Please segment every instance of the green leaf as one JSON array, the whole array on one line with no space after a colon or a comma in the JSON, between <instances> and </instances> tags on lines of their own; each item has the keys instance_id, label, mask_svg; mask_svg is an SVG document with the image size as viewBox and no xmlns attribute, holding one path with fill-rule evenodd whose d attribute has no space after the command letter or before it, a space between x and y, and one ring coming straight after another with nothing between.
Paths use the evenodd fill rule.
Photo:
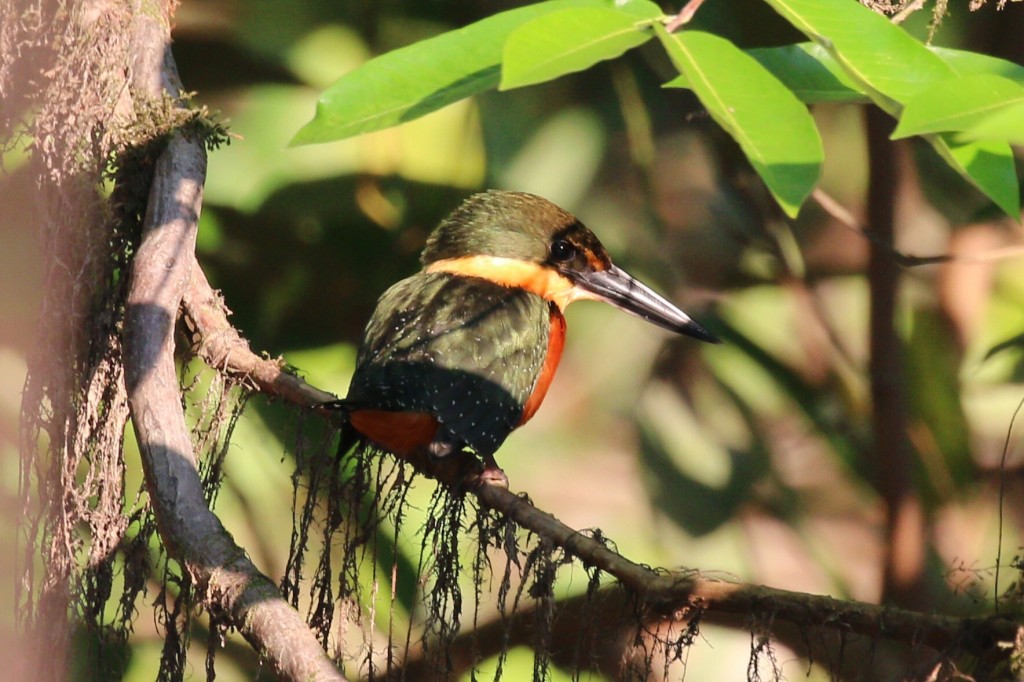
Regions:
<instances>
[{"instance_id":1,"label":"green leaf","mask_svg":"<svg viewBox=\"0 0 1024 682\"><path fill-rule=\"evenodd\" d=\"M895 115L899 105L930 84L953 76L956 72L938 56L900 27L857 2L846 0L765 0L783 17L833 56L851 78L882 108Z\"/></svg>"},{"instance_id":2,"label":"green leaf","mask_svg":"<svg viewBox=\"0 0 1024 682\"><path fill-rule=\"evenodd\" d=\"M957 171L987 196L1005 213L1014 220L1020 217L1020 200L1016 168L1013 154L1009 145L1003 142L992 141L960 142L950 134L924 136L940 155Z\"/></svg>"},{"instance_id":3,"label":"green leaf","mask_svg":"<svg viewBox=\"0 0 1024 682\"><path fill-rule=\"evenodd\" d=\"M892 136L895 139L930 133L965 130L979 123L989 116L1011 105L1024 103L1024 88L1012 81L999 76L983 74L944 80L926 89L906 102L897 127Z\"/></svg>"},{"instance_id":4,"label":"green leaf","mask_svg":"<svg viewBox=\"0 0 1024 682\"><path fill-rule=\"evenodd\" d=\"M674 64L687 78L690 86L711 115L739 144L780 205L789 216L795 215L818 181L823 154L822 144L812 118L804 105L783 85L755 60L728 41L710 34L694 31L670 34L658 24L655 30Z\"/></svg>"},{"instance_id":5,"label":"green leaf","mask_svg":"<svg viewBox=\"0 0 1024 682\"><path fill-rule=\"evenodd\" d=\"M752 49L747 52L756 59L807 104L822 102L863 103L871 101L861 84L853 79L824 47L812 42L805 42L786 46ZM929 46L927 49L935 54L959 75L964 76L987 74L1006 78L1024 86L1024 67L1005 60L973 52ZM683 75L672 81L673 87L690 87Z\"/></svg>"},{"instance_id":6,"label":"green leaf","mask_svg":"<svg viewBox=\"0 0 1024 682\"><path fill-rule=\"evenodd\" d=\"M776 11L830 54L850 77L880 108L899 118L903 104L936 83L956 77L959 73L953 66L889 20L858 3L847 0L766 0ZM928 134L927 139L950 165L1012 217L1019 216L1019 199L1012 153L1008 145L991 142L959 143L948 137ZM959 62L960 69L992 68L996 65L967 57Z\"/></svg>"},{"instance_id":7,"label":"green leaf","mask_svg":"<svg viewBox=\"0 0 1024 682\"><path fill-rule=\"evenodd\" d=\"M467 26L387 53L371 60L341 78L320 95L314 117L292 139L291 146L338 140L385 128L420 117L453 102L498 86L503 46L510 34L521 25L544 14L575 7L610 7L608 0L552 0L500 13Z\"/></svg>"},{"instance_id":8,"label":"green leaf","mask_svg":"<svg viewBox=\"0 0 1024 682\"><path fill-rule=\"evenodd\" d=\"M959 75L964 76L985 74L1001 76L1024 86L1024 66L1002 59L988 55L969 51L936 47L928 48L937 55Z\"/></svg>"},{"instance_id":9,"label":"green leaf","mask_svg":"<svg viewBox=\"0 0 1024 682\"><path fill-rule=\"evenodd\" d=\"M1016 166L1012 150L1007 142L1013 139L1008 130L998 131L1005 134L988 136L976 134L979 128L1003 113L1015 114L1011 106L995 114L979 119L962 134L940 133L927 133L923 136L949 165L996 204L1009 217L1016 219L1020 216L1020 198ZM955 106L956 94L947 88L957 89L959 82L977 92L980 88L989 87L1007 93L1017 85L997 76L978 74L940 83L919 95L925 98L925 107L930 101L933 106L944 107L939 113L947 122L955 119L955 110L948 105ZM964 54L953 56L951 61L965 71L974 68L995 68L1008 75L1013 75L1013 69L1006 69L1001 60L975 59ZM910 123L916 125L928 117L928 111L922 113L912 97L906 108L910 110ZM911 134L901 121L896 133ZM1017 118L1008 118L1009 126L1020 125ZM936 95L932 92L947 90L945 95ZM1007 81L996 85L992 79ZM969 112L965 115L961 106L961 113L970 118ZM947 58L952 51L944 51Z\"/></svg>"},{"instance_id":10,"label":"green leaf","mask_svg":"<svg viewBox=\"0 0 1024 682\"><path fill-rule=\"evenodd\" d=\"M1018 103L995 112L967 128L960 134L956 136L958 140L996 140L1018 145L1024 145L1024 104Z\"/></svg>"},{"instance_id":11,"label":"green leaf","mask_svg":"<svg viewBox=\"0 0 1024 682\"><path fill-rule=\"evenodd\" d=\"M1024 332L998 343L989 349L984 356L983 360L988 360L998 354L1010 349L1024 349Z\"/></svg>"},{"instance_id":12,"label":"green leaf","mask_svg":"<svg viewBox=\"0 0 1024 682\"><path fill-rule=\"evenodd\" d=\"M811 42L780 47L751 49L749 53L791 90L804 103L828 102L863 103L870 101L856 81L851 78L823 47Z\"/></svg>"},{"instance_id":13,"label":"green leaf","mask_svg":"<svg viewBox=\"0 0 1024 682\"><path fill-rule=\"evenodd\" d=\"M813 43L807 42L780 47L751 49L746 52L768 70L799 99L808 104L823 102L858 103L869 103L870 99L827 51ZM666 84L671 87L691 88L686 75L681 75Z\"/></svg>"},{"instance_id":14,"label":"green leaf","mask_svg":"<svg viewBox=\"0 0 1024 682\"><path fill-rule=\"evenodd\" d=\"M1011 144L1024 145L1024 104L1010 104L991 113L980 120L968 126L955 138L960 141L982 140L1003 141ZM1002 77L1024 87L1024 66L986 55L973 52L934 48L957 72L964 75L989 74Z\"/></svg>"},{"instance_id":15,"label":"green leaf","mask_svg":"<svg viewBox=\"0 0 1024 682\"><path fill-rule=\"evenodd\" d=\"M651 20L661 16L661 10L655 5L645 2L651 16L639 18L635 14L604 8L581 8L559 11L531 20L514 31L505 43L500 89L505 90L555 79L566 74L583 70L601 61L617 57L653 37L649 30Z\"/></svg>"}]
</instances>

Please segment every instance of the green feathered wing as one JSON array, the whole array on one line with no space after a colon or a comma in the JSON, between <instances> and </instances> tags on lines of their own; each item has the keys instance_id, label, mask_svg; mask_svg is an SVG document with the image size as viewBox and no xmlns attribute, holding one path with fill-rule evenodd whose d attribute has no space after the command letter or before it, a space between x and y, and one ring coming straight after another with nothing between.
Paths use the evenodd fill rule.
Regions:
<instances>
[{"instance_id":1,"label":"green feathered wing","mask_svg":"<svg viewBox=\"0 0 1024 682\"><path fill-rule=\"evenodd\" d=\"M441 424L437 440L467 446L482 454L493 454L520 422L523 406L536 385L547 351L550 328L550 303L528 291L500 286L486 280L443 273L421 273L397 283L383 294L367 327L349 392L344 402L358 409L430 412Z\"/></svg>"}]
</instances>

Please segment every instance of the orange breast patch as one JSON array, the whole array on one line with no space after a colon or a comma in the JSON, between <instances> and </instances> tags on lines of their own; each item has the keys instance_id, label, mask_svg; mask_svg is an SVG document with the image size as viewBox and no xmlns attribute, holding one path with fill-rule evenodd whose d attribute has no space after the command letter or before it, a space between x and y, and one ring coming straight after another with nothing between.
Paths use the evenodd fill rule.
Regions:
<instances>
[{"instance_id":1,"label":"orange breast patch","mask_svg":"<svg viewBox=\"0 0 1024 682\"><path fill-rule=\"evenodd\" d=\"M533 391L524 405L523 412L519 425L522 425L529 421L539 408L544 399L556 372L564 346L566 327L565 320L557 306L552 306L551 311L548 347L543 366Z\"/></svg>"},{"instance_id":2,"label":"orange breast patch","mask_svg":"<svg viewBox=\"0 0 1024 682\"><path fill-rule=\"evenodd\" d=\"M432 442L436 434L438 423L430 414L422 412L401 412L377 410L361 410L350 413L350 423L358 432L384 449L403 458L408 458L416 451Z\"/></svg>"}]
</instances>

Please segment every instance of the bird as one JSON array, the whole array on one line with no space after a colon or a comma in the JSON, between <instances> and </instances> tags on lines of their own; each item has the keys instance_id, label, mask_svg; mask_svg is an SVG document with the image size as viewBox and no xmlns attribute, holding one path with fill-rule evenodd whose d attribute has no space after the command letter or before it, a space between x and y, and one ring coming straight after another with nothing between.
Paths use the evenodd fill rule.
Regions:
<instances>
[{"instance_id":1,"label":"bird","mask_svg":"<svg viewBox=\"0 0 1024 682\"><path fill-rule=\"evenodd\" d=\"M565 307L577 300L603 301L665 329L711 343L720 341L675 305L612 263L610 256L593 232L573 215L540 196L522 192L491 190L471 195L438 225L428 238L421 256L422 270L390 287L380 298L366 326L346 398L324 404L346 415L338 450L343 454L359 443L429 467L464 453L477 456L473 481L509 485L493 456L511 432L530 421L542 403L558 367L566 335Z\"/></svg>"}]
</instances>

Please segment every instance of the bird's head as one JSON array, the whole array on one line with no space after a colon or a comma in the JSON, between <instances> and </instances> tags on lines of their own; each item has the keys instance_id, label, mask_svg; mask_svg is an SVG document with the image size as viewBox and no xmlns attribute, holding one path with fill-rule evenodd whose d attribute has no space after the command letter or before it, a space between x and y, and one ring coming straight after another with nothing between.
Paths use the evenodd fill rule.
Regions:
<instances>
[{"instance_id":1,"label":"bird's head","mask_svg":"<svg viewBox=\"0 0 1024 682\"><path fill-rule=\"evenodd\" d=\"M524 288L554 302L563 310L571 301L583 299L601 300L668 330L712 342L719 341L673 304L613 264L606 250L596 236L574 216L545 199L528 193L490 190L470 197L444 220L429 237L421 258L426 271L480 277L505 286Z\"/></svg>"}]
</instances>

